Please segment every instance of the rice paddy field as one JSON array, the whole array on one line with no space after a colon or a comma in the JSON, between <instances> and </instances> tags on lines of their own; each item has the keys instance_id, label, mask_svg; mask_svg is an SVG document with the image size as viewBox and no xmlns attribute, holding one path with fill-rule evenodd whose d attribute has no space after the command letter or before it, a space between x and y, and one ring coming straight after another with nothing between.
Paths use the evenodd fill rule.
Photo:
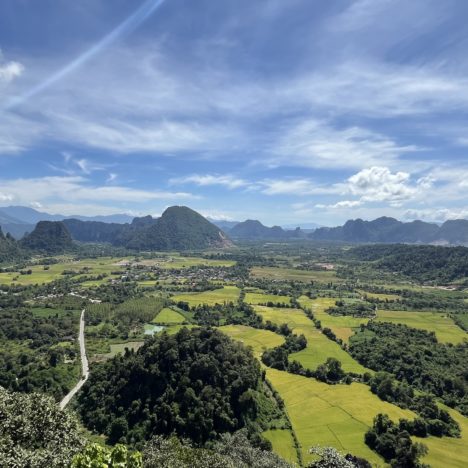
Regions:
<instances>
[{"instance_id":1,"label":"rice paddy field","mask_svg":"<svg viewBox=\"0 0 468 468\"><path fill-rule=\"evenodd\" d=\"M97 259L90 259L74 261L70 258L62 257L60 262L55 264L45 266L43 265L33 265L25 267L21 270L31 270L32 273L23 275L18 272L8 272L0 273L0 284L14 284L27 285L47 283L64 277L63 272L67 270L72 270L78 272L86 268L88 269L87 274L77 275L73 278L79 278L86 275L96 276L102 274L107 274L110 278L112 272L118 272L123 271L123 267L118 264L130 260L130 258L102 257ZM89 286L101 283L109 278L105 278L104 280L90 281Z\"/></svg>"},{"instance_id":2,"label":"rice paddy field","mask_svg":"<svg viewBox=\"0 0 468 468\"><path fill-rule=\"evenodd\" d=\"M154 259L147 259L136 262L136 264L151 266L156 266L165 269L177 269L188 268L194 266L230 267L235 265L236 261L227 260L207 259L200 257L193 257L181 256L176 253L171 254L163 254L159 257Z\"/></svg>"},{"instance_id":3,"label":"rice paddy field","mask_svg":"<svg viewBox=\"0 0 468 468\"><path fill-rule=\"evenodd\" d=\"M249 304L256 305L261 304L265 304L269 302L276 304L280 303L283 304L290 304L290 300L289 296L268 294L259 292L246 292L244 301Z\"/></svg>"},{"instance_id":4,"label":"rice paddy field","mask_svg":"<svg viewBox=\"0 0 468 468\"><path fill-rule=\"evenodd\" d=\"M320 330L316 329L314 323L305 314L301 309L296 309L276 308L260 306L255 306L256 312L263 317L264 321L268 320L278 325L285 323L297 334L304 334L308 343L306 348L300 352L294 353L289 356L290 361L297 360L305 367L314 371L321 364L325 362L328 357L333 357L339 360L342 364L343 369L347 372L352 372L360 374L367 372L372 372L361 365L356 361L336 343L332 341L322 334Z\"/></svg>"},{"instance_id":5,"label":"rice paddy field","mask_svg":"<svg viewBox=\"0 0 468 468\"><path fill-rule=\"evenodd\" d=\"M286 281L293 280L303 282L308 282L315 281L324 283L333 282L342 282L341 278L337 278L335 272L330 270L302 270L291 268L263 267L253 267L251 270L252 277L265 278L265 279Z\"/></svg>"},{"instance_id":6,"label":"rice paddy field","mask_svg":"<svg viewBox=\"0 0 468 468\"><path fill-rule=\"evenodd\" d=\"M415 328L422 329L427 331L434 332L439 342L457 344L462 342L468 339L468 334L463 330L445 313L414 311L399 311L377 310L377 321L383 322L400 323Z\"/></svg>"},{"instance_id":7,"label":"rice paddy field","mask_svg":"<svg viewBox=\"0 0 468 468\"><path fill-rule=\"evenodd\" d=\"M361 324L367 324L368 320L367 318L360 318L349 316L333 316L324 311L335 305L337 298L323 298L311 299L306 296L301 296L299 299L300 306L311 309L315 317L321 322L322 328L327 327L333 331L337 337L342 339L345 343L349 342L349 338L354 334Z\"/></svg>"},{"instance_id":8,"label":"rice paddy field","mask_svg":"<svg viewBox=\"0 0 468 468\"><path fill-rule=\"evenodd\" d=\"M240 291L236 286L224 286L223 288L197 293L179 294L172 297L172 300L176 302L180 301L187 302L192 307L203 304L212 305L233 302L235 303L239 299Z\"/></svg>"},{"instance_id":9,"label":"rice paddy field","mask_svg":"<svg viewBox=\"0 0 468 468\"><path fill-rule=\"evenodd\" d=\"M297 455L292 434L290 430L286 429L272 429L274 430L269 430L262 433L263 437L264 437L272 443L273 451L279 455L284 459L291 463L298 463Z\"/></svg>"},{"instance_id":10,"label":"rice paddy field","mask_svg":"<svg viewBox=\"0 0 468 468\"><path fill-rule=\"evenodd\" d=\"M252 347L254 353L257 358L260 359L262 353L266 350L282 345L285 341L283 337L271 331L258 329L242 325L227 325L219 327L219 330L232 338L242 342L244 345Z\"/></svg>"},{"instance_id":11,"label":"rice paddy field","mask_svg":"<svg viewBox=\"0 0 468 468\"><path fill-rule=\"evenodd\" d=\"M179 324L185 322L186 318L180 313L170 308L163 308L156 316L153 320L154 323L173 324Z\"/></svg>"},{"instance_id":12,"label":"rice paddy field","mask_svg":"<svg viewBox=\"0 0 468 468\"><path fill-rule=\"evenodd\" d=\"M309 462L313 458L308 452L309 448L315 445L332 446L345 453L351 453L365 458L375 465L384 465L384 461L364 443L364 434L372 424L374 416L379 413L387 413L395 422L400 418L413 419L415 415L411 412L380 400L376 395L372 394L368 386L356 382L349 385L330 385L311 379L268 368L267 377L284 400L289 417L301 447L304 462Z\"/></svg>"}]
</instances>

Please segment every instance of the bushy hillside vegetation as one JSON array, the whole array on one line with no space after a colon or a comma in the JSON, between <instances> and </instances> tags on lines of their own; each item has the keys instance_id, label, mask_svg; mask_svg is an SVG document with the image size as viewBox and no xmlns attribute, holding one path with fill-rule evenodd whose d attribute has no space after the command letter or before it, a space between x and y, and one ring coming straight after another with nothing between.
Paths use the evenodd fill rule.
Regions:
<instances>
[{"instance_id":1,"label":"bushy hillside vegetation","mask_svg":"<svg viewBox=\"0 0 468 468\"><path fill-rule=\"evenodd\" d=\"M397 272L419 281L431 281L448 282L468 277L468 248L462 247L454 247L450 248L437 246L379 245L354 247L349 254L360 260L375 262L373 266L390 272Z\"/></svg>"},{"instance_id":2,"label":"bushy hillside vegetation","mask_svg":"<svg viewBox=\"0 0 468 468\"><path fill-rule=\"evenodd\" d=\"M4 235L0 227L0 263L12 261L16 260L23 257L25 255L21 251L19 247L17 242L8 234Z\"/></svg>"},{"instance_id":3,"label":"bushy hillside vegetation","mask_svg":"<svg viewBox=\"0 0 468 468\"><path fill-rule=\"evenodd\" d=\"M49 254L58 254L67 252L73 249L73 244L71 236L63 222L56 221L40 221L32 232L23 238L20 243L23 248L42 253Z\"/></svg>"},{"instance_id":4,"label":"bushy hillside vegetation","mask_svg":"<svg viewBox=\"0 0 468 468\"><path fill-rule=\"evenodd\" d=\"M264 393L260 366L248 349L216 330L203 328L190 330L184 328L172 337L164 333L150 340L137 352L129 352L93 368L91 376L79 397L79 409L85 423L89 428L106 435L111 443L119 442L138 443L150 438L152 434L178 434L200 444L218 437L222 433L235 431L245 426L254 432L258 431L255 420L260 418L264 407L273 404Z\"/></svg>"},{"instance_id":5,"label":"bushy hillside vegetation","mask_svg":"<svg viewBox=\"0 0 468 468\"><path fill-rule=\"evenodd\" d=\"M160 218L154 219L150 216L139 218L135 218L131 224L111 224L100 222L88 222L72 219L64 221L71 233L74 239L85 242L107 242L117 246L125 247L136 250L178 250L201 249L211 247L222 247L230 243L219 228L208 221L201 215L187 207L181 206L174 206L167 209Z\"/></svg>"},{"instance_id":6,"label":"bushy hillside vegetation","mask_svg":"<svg viewBox=\"0 0 468 468\"><path fill-rule=\"evenodd\" d=\"M434 334L423 330L419 330L399 324L371 322L361 332L350 339L350 353L361 363L372 370L389 372L399 380L407 383L417 389L430 393L443 400L448 406L455 407L464 414L468 415L468 376L466 366L468 359L468 346L467 342L455 346L438 343Z\"/></svg>"}]
</instances>

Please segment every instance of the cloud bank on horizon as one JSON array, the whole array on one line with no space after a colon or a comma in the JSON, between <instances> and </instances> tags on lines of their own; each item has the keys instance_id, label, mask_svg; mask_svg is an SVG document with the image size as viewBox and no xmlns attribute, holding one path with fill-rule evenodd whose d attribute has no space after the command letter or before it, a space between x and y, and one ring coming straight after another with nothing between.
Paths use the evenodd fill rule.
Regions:
<instances>
[{"instance_id":1,"label":"cloud bank on horizon","mask_svg":"<svg viewBox=\"0 0 468 468\"><path fill-rule=\"evenodd\" d=\"M158 213L171 204L186 204L203 213L224 219L259 218L268 224L316 222L330 226L358 216L367 219L385 215L405 219L443 220L468 217L467 46L468 32L464 23L468 8L465 0L412 0L333 0L328 2L227 0L222 2L91 0L64 3L27 1L0 4L0 205L23 204L65 214Z\"/></svg>"}]
</instances>

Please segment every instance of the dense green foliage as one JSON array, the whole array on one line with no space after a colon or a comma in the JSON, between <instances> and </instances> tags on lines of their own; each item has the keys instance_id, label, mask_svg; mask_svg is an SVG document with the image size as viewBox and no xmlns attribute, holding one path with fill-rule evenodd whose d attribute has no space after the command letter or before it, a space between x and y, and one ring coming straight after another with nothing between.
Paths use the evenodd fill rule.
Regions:
<instances>
[{"instance_id":1,"label":"dense green foliage","mask_svg":"<svg viewBox=\"0 0 468 468\"><path fill-rule=\"evenodd\" d=\"M379 414L374 418L373 427L366 433L365 440L367 445L378 453L395 468L422 468L424 465L419 462L419 458L427 453L427 448L423 445L412 441L410 435L406 429L394 423L384 414Z\"/></svg>"},{"instance_id":2,"label":"dense green foliage","mask_svg":"<svg viewBox=\"0 0 468 468\"><path fill-rule=\"evenodd\" d=\"M12 390L25 392L40 391L47 392L59 399L69 390L77 376L75 366L64 363L65 359L74 360L77 354L75 342L78 326L78 314L71 311L49 309L47 314L40 316L34 311L41 309L0 309L0 361L2 365L0 369L0 385ZM62 342L69 345L57 346Z\"/></svg>"},{"instance_id":3,"label":"dense green foliage","mask_svg":"<svg viewBox=\"0 0 468 468\"><path fill-rule=\"evenodd\" d=\"M45 221L40 221L32 232L24 237L20 242L22 247L36 252L44 253L48 255L53 254L59 254L73 250L73 244L71 236L63 222Z\"/></svg>"},{"instance_id":4,"label":"dense green foliage","mask_svg":"<svg viewBox=\"0 0 468 468\"><path fill-rule=\"evenodd\" d=\"M415 329L398 324L372 322L363 327L364 331L351 338L349 349L352 355L362 364L371 369L392 373L397 379L423 391L428 392L440 398L449 406L456 407L464 414L468 414L467 390L468 384L468 375L466 365L468 361L468 343L455 346L438 343L433 333Z\"/></svg>"},{"instance_id":5,"label":"dense green foliage","mask_svg":"<svg viewBox=\"0 0 468 468\"><path fill-rule=\"evenodd\" d=\"M351 249L350 254L361 260L373 262L373 266L390 272L397 272L420 282L428 281L449 282L462 278L468 277L468 248L464 247L443 247L426 245L422 246L396 245L375 245L371 246L362 246Z\"/></svg>"},{"instance_id":6,"label":"dense green foliage","mask_svg":"<svg viewBox=\"0 0 468 468\"><path fill-rule=\"evenodd\" d=\"M118 444L111 449L93 443L88 445L82 452L74 456L72 461L71 468L143 468L141 453L137 452L130 453L125 445Z\"/></svg>"},{"instance_id":7,"label":"dense green foliage","mask_svg":"<svg viewBox=\"0 0 468 468\"><path fill-rule=\"evenodd\" d=\"M215 438L221 433L234 431L245 426L253 427L261 409L259 402L264 399L260 368L250 351L241 344L234 342L219 331L208 329L189 329L184 328L172 337L164 333L151 339L136 353L128 352L123 356L118 356L107 362L93 367L91 376L79 397L79 408L85 424L90 428L107 435L110 442L126 441L130 443L140 442L154 434L170 434L174 432L199 444Z\"/></svg>"},{"instance_id":8,"label":"dense green foliage","mask_svg":"<svg viewBox=\"0 0 468 468\"><path fill-rule=\"evenodd\" d=\"M208 448L196 448L187 440L181 441L175 437L165 438L158 436L151 439L146 445L143 452L144 466L150 468L239 468L290 468L289 464L273 453L252 445L245 431L239 431L233 434L224 434Z\"/></svg>"},{"instance_id":9,"label":"dense green foliage","mask_svg":"<svg viewBox=\"0 0 468 468\"><path fill-rule=\"evenodd\" d=\"M407 421L406 428L410 434L425 438L427 435L456 437L460 437L460 428L456 421L450 416L448 412L440 408L437 404L434 397L430 395L420 394L415 394L414 390L408 384L396 381L392 375L385 372L378 372L370 379L369 384L373 393L377 394L381 399L395 404L403 408L409 408L417 413L419 417L413 421Z\"/></svg>"},{"instance_id":10,"label":"dense green foliage","mask_svg":"<svg viewBox=\"0 0 468 468\"><path fill-rule=\"evenodd\" d=\"M25 254L21 250L17 242L8 233L5 237L0 227L0 263L12 261L16 261L20 259L24 258Z\"/></svg>"},{"instance_id":11,"label":"dense green foliage","mask_svg":"<svg viewBox=\"0 0 468 468\"><path fill-rule=\"evenodd\" d=\"M67 412L60 410L51 397L35 393L27 394L8 392L0 386L0 466L16 468L40 468L44 467L61 468L68 466L74 454L80 451L84 445L84 440L80 434L77 420Z\"/></svg>"},{"instance_id":12,"label":"dense green foliage","mask_svg":"<svg viewBox=\"0 0 468 468\"><path fill-rule=\"evenodd\" d=\"M340 316L367 317L371 317L375 316L375 306L371 304L363 302L358 302L348 303L341 301L337 301L335 306L330 308L325 311L331 315Z\"/></svg>"}]
</instances>

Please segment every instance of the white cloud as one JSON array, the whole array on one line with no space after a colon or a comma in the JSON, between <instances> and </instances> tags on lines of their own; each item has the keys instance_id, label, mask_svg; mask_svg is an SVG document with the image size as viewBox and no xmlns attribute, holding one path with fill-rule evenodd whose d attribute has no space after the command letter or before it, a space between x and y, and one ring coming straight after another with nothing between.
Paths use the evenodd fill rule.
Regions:
<instances>
[{"instance_id":1,"label":"white cloud","mask_svg":"<svg viewBox=\"0 0 468 468\"><path fill-rule=\"evenodd\" d=\"M335 209L352 208L357 207L362 205L362 201L356 200L343 200L345 201L340 201L334 204L327 205L325 204L316 204L315 207L321 209Z\"/></svg>"},{"instance_id":2,"label":"white cloud","mask_svg":"<svg viewBox=\"0 0 468 468\"><path fill-rule=\"evenodd\" d=\"M200 198L192 194L185 192L175 192L135 189L122 186L97 186L89 183L85 178L77 176L63 177L52 176L40 178L0 180L1 189L10 195L9 201L26 204L32 199L44 205L80 201L125 202L142 203L157 200L183 200Z\"/></svg>"},{"instance_id":3,"label":"white cloud","mask_svg":"<svg viewBox=\"0 0 468 468\"><path fill-rule=\"evenodd\" d=\"M11 201L15 198L14 197L12 194L8 194L0 192L0 201L2 202Z\"/></svg>"},{"instance_id":4,"label":"white cloud","mask_svg":"<svg viewBox=\"0 0 468 468\"><path fill-rule=\"evenodd\" d=\"M440 222L453 219L468 219L468 208L455 208L440 208L418 209L408 209L403 213L403 217L410 220L417 219Z\"/></svg>"},{"instance_id":5,"label":"white cloud","mask_svg":"<svg viewBox=\"0 0 468 468\"><path fill-rule=\"evenodd\" d=\"M169 180L170 185L187 184L194 184L200 186L212 186L219 185L224 186L230 189L233 189L247 186L249 183L242 179L229 174L221 175L215 175L211 174L199 175L195 174L193 175L177 178L173 178Z\"/></svg>"},{"instance_id":6,"label":"white cloud","mask_svg":"<svg viewBox=\"0 0 468 468\"><path fill-rule=\"evenodd\" d=\"M359 168L379 163L394 164L402 153L413 152L419 150L415 145L401 146L384 136L360 127L350 127L342 129L336 129L317 120L308 120L299 123L285 132L271 151L277 155L270 161L279 165L296 165L315 168Z\"/></svg>"},{"instance_id":7,"label":"white cloud","mask_svg":"<svg viewBox=\"0 0 468 468\"><path fill-rule=\"evenodd\" d=\"M327 187L318 185L308 179L301 179L285 178L283 179L266 179L259 181L256 188L260 188L261 192L268 195L291 195L302 196L315 194L336 193L336 189L331 186Z\"/></svg>"},{"instance_id":8,"label":"white cloud","mask_svg":"<svg viewBox=\"0 0 468 468\"><path fill-rule=\"evenodd\" d=\"M21 76L24 70L24 65L16 61L12 61L8 62L4 61L3 57L4 56L0 48L0 83L9 83L19 76Z\"/></svg>"},{"instance_id":9,"label":"white cloud","mask_svg":"<svg viewBox=\"0 0 468 468\"><path fill-rule=\"evenodd\" d=\"M374 166L369 168L364 169L350 177L347 181L346 190L353 195L360 196L360 202L388 202L396 206L415 198L428 190L432 185L432 179L428 177L420 178L415 183L411 183L411 178L410 174L402 171L392 173L388 167Z\"/></svg>"}]
</instances>

